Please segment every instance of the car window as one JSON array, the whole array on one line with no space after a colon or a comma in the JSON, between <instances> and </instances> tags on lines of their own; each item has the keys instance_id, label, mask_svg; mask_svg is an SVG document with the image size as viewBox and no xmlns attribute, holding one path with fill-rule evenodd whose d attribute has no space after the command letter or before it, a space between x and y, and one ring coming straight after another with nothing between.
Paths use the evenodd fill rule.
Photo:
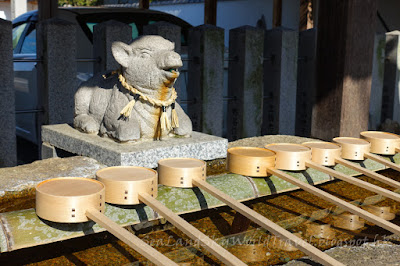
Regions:
<instances>
[{"instance_id":1,"label":"car window","mask_svg":"<svg viewBox=\"0 0 400 266\"><path fill-rule=\"evenodd\" d=\"M132 23L128 24L132 27L132 39L134 39L138 37L139 36L139 32L137 27L136 24L137 23ZM86 24L89 29L93 34L93 30L94 26L98 23L88 22Z\"/></svg>"},{"instance_id":2,"label":"car window","mask_svg":"<svg viewBox=\"0 0 400 266\"><path fill-rule=\"evenodd\" d=\"M36 52L36 30L34 29L26 36L23 42L21 49L21 53L24 54L35 54Z\"/></svg>"},{"instance_id":3,"label":"car window","mask_svg":"<svg viewBox=\"0 0 400 266\"><path fill-rule=\"evenodd\" d=\"M23 23L25 24L22 24L13 28L12 36L13 44L13 49L15 53L15 50L21 37L23 32L27 25L27 23Z\"/></svg>"}]
</instances>

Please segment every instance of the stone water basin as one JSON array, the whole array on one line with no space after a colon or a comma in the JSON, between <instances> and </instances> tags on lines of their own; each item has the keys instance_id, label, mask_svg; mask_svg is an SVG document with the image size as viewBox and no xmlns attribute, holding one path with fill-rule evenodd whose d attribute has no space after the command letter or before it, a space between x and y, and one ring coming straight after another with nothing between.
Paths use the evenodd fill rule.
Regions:
<instances>
[{"instance_id":1,"label":"stone water basin","mask_svg":"<svg viewBox=\"0 0 400 266\"><path fill-rule=\"evenodd\" d=\"M304 236L306 220L313 217L321 223L333 224L334 214L327 215L326 209L340 213L334 206L306 192L299 190L283 192L294 188L271 177L279 194L273 196L264 179L251 179L241 176L222 173L224 166L224 160L220 160L208 165L209 170L208 175L217 174L208 179L211 183L239 200L243 200L256 211L291 231L301 234L303 238L322 249L326 249L347 243L360 245L366 241L373 241L377 237L389 236L391 233L369 224L355 232L335 228L335 242ZM0 257L0 264L13 265L131 265L148 264L146 259L106 232L100 232L99 228L94 228L98 233L86 236L81 232L68 231L72 236L55 238L47 243L42 236L30 238L31 230L23 231L28 223L22 223L20 228L12 231L14 238L7 238L3 242ZM179 213L189 212L181 215L201 231L222 244L237 256L247 258L246 246L263 245L259 252L266 253L261 261L249 261L249 265L281 264L305 255L299 251L285 251L270 245L272 236L252 223L244 232L238 233L238 226L232 226L236 213L229 208L206 196L209 209L200 211L199 206L183 210L180 206L169 205L170 208ZM191 241L178 230L161 219L144 225L127 226L141 238L151 244L157 249L182 265L198 265L221 264L218 260L203 249L193 246ZM394 212L398 212L398 203L341 181L326 182L330 177L312 170L307 171L316 183L324 183L320 187L333 194L347 200L354 201L363 200L363 204L373 204L379 206L391 206ZM34 205L34 189L27 187L18 191L4 192L0 199L1 221L21 212L15 210L29 209L25 211L32 213L31 209ZM384 174L400 181L400 176L396 171L385 170ZM162 188L161 198L175 192L168 188ZM388 188L387 186L366 177L360 177L366 181ZM290 173L299 178L304 178L301 173ZM92 164L91 174L94 168L99 168L103 166ZM16 215L23 222L28 222L35 217L26 220ZM128 221L127 224L134 224L139 221ZM371 167L380 167L372 164L365 163ZM62 162L63 171L68 171ZM343 172L350 170L339 167ZM88 230L82 230L87 234L92 233ZM32 247L22 248L23 244ZM7 246L12 248L6 253ZM230 187L223 187L227 182ZM398 224L397 218L393 221Z\"/></svg>"}]
</instances>

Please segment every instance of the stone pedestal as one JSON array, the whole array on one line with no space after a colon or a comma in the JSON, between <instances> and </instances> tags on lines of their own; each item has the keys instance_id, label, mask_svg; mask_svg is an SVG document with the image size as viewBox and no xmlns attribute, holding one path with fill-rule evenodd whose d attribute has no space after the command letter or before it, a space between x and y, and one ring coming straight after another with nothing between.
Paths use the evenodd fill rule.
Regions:
<instances>
[{"instance_id":1,"label":"stone pedestal","mask_svg":"<svg viewBox=\"0 0 400 266\"><path fill-rule=\"evenodd\" d=\"M42 126L42 140L46 149L42 156L57 156L56 148L63 151L92 158L108 166L130 165L153 168L157 167L157 163L160 159L178 157L186 157L195 158L203 160L211 160L219 158L225 158L227 149L228 142L226 139L197 132L192 132L192 137L188 138L171 138L167 140L159 141L140 141L132 143L118 143L109 138L103 138L97 135L93 135L82 133L66 124L60 124L56 125ZM55 149L50 152L49 149Z\"/></svg>"}]
</instances>

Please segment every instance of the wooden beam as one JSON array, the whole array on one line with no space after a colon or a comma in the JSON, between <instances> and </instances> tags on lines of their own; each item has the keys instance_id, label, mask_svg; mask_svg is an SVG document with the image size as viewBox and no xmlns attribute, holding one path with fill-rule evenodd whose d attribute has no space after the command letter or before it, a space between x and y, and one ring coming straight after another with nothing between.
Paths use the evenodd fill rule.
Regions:
<instances>
[{"instance_id":1,"label":"wooden beam","mask_svg":"<svg viewBox=\"0 0 400 266\"><path fill-rule=\"evenodd\" d=\"M281 26L282 20L282 0L274 0L273 3L273 27L277 27Z\"/></svg>"},{"instance_id":2,"label":"wooden beam","mask_svg":"<svg viewBox=\"0 0 400 266\"><path fill-rule=\"evenodd\" d=\"M311 136L316 138L329 140L337 136L347 136L358 137L360 131L367 130L368 124L372 68L373 52L377 6L376 0L353 0L343 1L325 0L319 2L318 34L317 41L317 59L316 102L313 108Z\"/></svg>"},{"instance_id":3,"label":"wooden beam","mask_svg":"<svg viewBox=\"0 0 400 266\"><path fill-rule=\"evenodd\" d=\"M41 21L55 17L57 12L58 6L58 0L39 0L38 3L38 11L39 21Z\"/></svg>"},{"instance_id":4,"label":"wooden beam","mask_svg":"<svg viewBox=\"0 0 400 266\"><path fill-rule=\"evenodd\" d=\"M204 24L216 25L217 13L217 0L205 0L204 7Z\"/></svg>"},{"instance_id":5,"label":"wooden beam","mask_svg":"<svg viewBox=\"0 0 400 266\"><path fill-rule=\"evenodd\" d=\"M145 9L149 9L149 0L139 0L139 8Z\"/></svg>"}]
</instances>

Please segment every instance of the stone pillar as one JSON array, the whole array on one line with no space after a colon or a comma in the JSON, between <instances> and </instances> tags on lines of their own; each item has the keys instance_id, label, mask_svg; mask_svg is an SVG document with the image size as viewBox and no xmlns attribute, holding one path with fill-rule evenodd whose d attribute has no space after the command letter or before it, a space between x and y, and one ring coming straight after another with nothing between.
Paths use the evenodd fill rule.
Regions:
<instances>
[{"instance_id":1,"label":"stone pillar","mask_svg":"<svg viewBox=\"0 0 400 266\"><path fill-rule=\"evenodd\" d=\"M265 47L264 54L265 58L264 65L264 92L263 115L262 134L280 134L295 135L296 103L297 71L298 45L298 32L293 30L282 28L275 28L266 32L264 45Z\"/></svg>"},{"instance_id":2,"label":"stone pillar","mask_svg":"<svg viewBox=\"0 0 400 266\"><path fill-rule=\"evenodd\" d=\"M146 25L143 28L143 34L146 35L158 35L163 37L175 43L175 51L178 53L182 52L181 51L181 27L167 22L157 22L157 23Z\"/></svg>"},{"instance_id":3,"label":"stone pillar","mask_svg":"<svg viewBox=\"0 0 400 266\"><path fill-rule=\"evenodd\" d=\"M244 26L230 30L229 35L229 54L232 61L229 61L228 84L228 92L229 96L235 98L228 102L227 122L227 136L229 140L235 140L237 139L261 135L261 131L263 103L263 65L264 43L264 30L249 26Z\"/></svg>"},{"instance_id":4,"label":"stone pillar","mask_svg":"<svg viewBox=\"0 0 400 266\"><path fill-rule=\"evenodd\" d=\"M189 33L189 44L188 53L189 57L188 94L193 103L188 105L188 114L192 120L194 130L218 136L222 136L223 124L223 88L224 44L224 29L209 25L202 25L197 27L192 28Z\"/></svg>"},{"instance_id":5,"label":"stone pillar","mask_svg":"<svg viewBox=\"0 0 400 266\"><path fill-rule=\"evenodd\" d=\"M100 58L100 61L96 61L94 64L94 73L102 72L107 71L112 71L118 69L119 65L114 58L111 51L111 47L113 42L117 41L121 41L128 44L132 41L132 27L124 23L117 21L112 20L100 23L94 26L93 35L93 58Z\"/></svg>"},{"instance_id":6,"label":"stone pillar","mask_svg":"<svg viewBox=\"0 0 400 266\"><path fill-rule=\"evenodd\" d=\"M299 33L299 52L297 84L296 116L296 128L295 135L297 136L310 137L311 133L311 126L312 108L315 101L315 71L316 35L316 29L309 29Z\"/></svg>"},{"instance_id":7,"label":"stone pillar","mask_svg":"<svg viewBox=\"0 0 400 266\"><path fill-rule=\"evenodd\" d=\"M42 58L43 62L38 65L38 87L41 97L38 102L44 109L44 115L39 118L41 124L73 123L74 107L74 95L78 87L77 74L77 65L76 61L77 47L76 35L77 25L57 18L53 18L39 23L37 29L37 48L38 58Z\"/></svg>"},{"instance_id":8,"label":"stone pillar","mask_svg":"<svg viewBox=\"0 0 400 266\"><path fill-rule=\"evenodd\" d=\"M143 28L143 35L158 35L174 43L175 43L175 50L177 53L181 53L181 27L167 22L159 22L149 25L145 25ZM184 61L184 66L180 70L180 76L177 80L174 86L178 95L177 102L180 103L183 95L187 95L181 89L187 87L185 80L183 76L185 71L187 71L187 66Z\"/></svg>"},{"instance_id":9,"label":"stone pillar","mask_svg":"<svg viewBox=\"0 0 400 266\"><path fill-rule=\"evenodd\" d=\"M371 130L377 130L382 121L381 122L382 98L384 77L385 53L385 34L375 34L374 46L373 61L372 71L371 94L369 110L369 124L368 128Z\"/></svg>"},{"instance_id":10,"label":"stone pillar","mask_svg":"<svg viewBox=\"0 0 400 266\"><path fill-rule=\"evenodd\" d=\"M13 74L13 63L12 40L12 25L10 21L0 19L0 61L2 62L1 66L0 75L0 120L1 127L0 128L0 167L6 167L15 166L17 163L16 144L15 111L15 98Z\"/></svg>"},{"instance_id":11,"label":"stone pillar","mask_svg":"<svg viewBox=\"0 0 400 266\"><path fill-rule=\"evenodd\" d=\"M383 83L382 104L381 122L383 122L387 119L396 120L394 121L400 122L400 113L399 98L399 87L400 77L399 73L400 63L400 31L395 31L386 33L386 37L385 56L386 58L384 66L384 79Z\"/></svg>"},{"instance_id":12,"label":"stone pillar","mask_svg":"<svg viewBox=\"0 0 400 266\"><path fill-rule=\"evenodd\" d=\"M9 20L12 20L21 15L27 12L27 1L29 0L11 0L11 19Z\"/></svg>"}]
</instances>

